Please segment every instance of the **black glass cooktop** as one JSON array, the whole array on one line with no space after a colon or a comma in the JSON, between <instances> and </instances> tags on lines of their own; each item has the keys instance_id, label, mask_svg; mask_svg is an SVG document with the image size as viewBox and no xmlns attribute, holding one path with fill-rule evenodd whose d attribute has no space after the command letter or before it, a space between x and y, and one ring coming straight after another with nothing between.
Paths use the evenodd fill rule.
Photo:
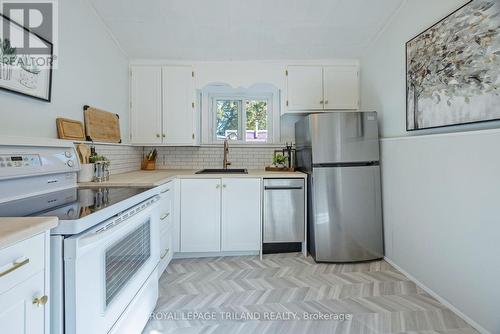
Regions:
<instances>
[{"instance_id":1,"label":"black glass cooktop","mask_svg":"<svg viewBox=\"0 0 500 334\"><path fill-rule=\"evenodd\" d=\"M56 216L61 220L75 220L86 216L127 199L150 189L148 188L73 188L30 197L0 204L0 217L44 216Z\"/></svg>"}]
</instances>

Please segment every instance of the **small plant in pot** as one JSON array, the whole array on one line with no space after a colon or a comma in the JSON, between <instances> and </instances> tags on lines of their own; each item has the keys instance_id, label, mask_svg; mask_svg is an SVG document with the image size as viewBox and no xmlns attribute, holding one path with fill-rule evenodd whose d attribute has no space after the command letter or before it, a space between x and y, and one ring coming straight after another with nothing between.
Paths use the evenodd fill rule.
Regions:
<instances>
[{"instance_id":1,"label":"small plant in pot","mask_svg":"<svg viewBox=\"0 0 500 334\"><path fill-rule=\"evenodd\" d=\"M286 167L287 158L282 154L280 153L278 153L274 155L273 160L273 167L284 168Z\"/></svg>"},{"instance_id":2,"label":"small plant in pot","mask_svg":"<svg viewBox=\"0 0 500 334\"><path fill-rule=\"evenodd\" d=\"M110 172L109 171L110 161L106 157L102 155L95 154L90 156L89 161L90 163L94 164L94 177L93 181L95 182L99 182L108 181L109 179Z\"/></svg>"}]
</instances>

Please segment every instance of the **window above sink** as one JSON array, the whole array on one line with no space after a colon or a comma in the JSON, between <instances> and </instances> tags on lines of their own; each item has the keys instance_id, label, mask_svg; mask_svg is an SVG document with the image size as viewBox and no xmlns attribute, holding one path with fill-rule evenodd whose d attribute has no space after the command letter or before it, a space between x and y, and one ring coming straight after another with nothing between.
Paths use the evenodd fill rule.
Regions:
<instances>
[{"instance_id":1,"label":"window above sink","mask_svg":"<svg viewBox=\"0 0 500 334\"><path fill-rule=\"evenodd\" d=\"M233 88L224 84L212 84L201 90L202 122L202 144L222 144L227 137L232 144L249 145L256 145L275 144L280 142L280 111L279 107L280 93L274 86L266 84L255 85L250 88Z\"/></svg>"}]
</instances>

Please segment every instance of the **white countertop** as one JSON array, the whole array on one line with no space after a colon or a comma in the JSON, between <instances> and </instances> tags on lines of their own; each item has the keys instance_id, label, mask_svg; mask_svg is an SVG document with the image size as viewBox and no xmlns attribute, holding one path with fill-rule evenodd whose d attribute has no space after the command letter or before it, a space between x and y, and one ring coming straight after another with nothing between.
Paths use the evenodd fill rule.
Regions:
<instances>
[{"instance_id":1,"label":"white countertop","mask_svg":"<svg viewBox=\"0 0 500 334\"><path fill-rule=\"evenodd\" d=\"M51 229L58 224L58 217L18 217L14 218L0 217L0 249L11 245Z\"/></svg>"},{"instance_id":2,"label":"white countertop","mask_svg":"<svg viewBox=\"0 0 500 334\"><path fill-rule=\"evenodd\" d=\"M152 171L146 171L142 170L118 174L111 175L109 181L99 183L93 182L86 182L77 184L81 187L155 187L166 183L176 178L247 178L305 178L308 176L301 172L271 172L263 170L248 170L248 174L194 174L199 170L175 170L159 169Z\"/></svg>"}]
</instances>

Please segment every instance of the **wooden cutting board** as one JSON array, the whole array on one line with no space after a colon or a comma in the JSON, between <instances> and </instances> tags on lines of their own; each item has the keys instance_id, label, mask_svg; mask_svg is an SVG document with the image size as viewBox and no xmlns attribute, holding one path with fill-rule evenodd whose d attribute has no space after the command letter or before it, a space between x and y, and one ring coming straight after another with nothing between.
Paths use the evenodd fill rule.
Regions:
<instances>
[{"instance_id":1,"label":"wooden cutting board","mask_svg":"<svg viewBox=\"0 0 500 334\"><path fill-rule=\"evenodd\" d=\"M121 139L119 119L119 115L88 106L84 106L84 115L87 140L100 142L121 143Z\"/></svg>"},{"instance_id":2,"label":"wooden cutting board","mask_svg":"<svg viewBox=\"0 0 500 334\"><path fill-rule=\"evenodd\" d=\"M83 123L79 121L65 118L57 118L56 121L58 136L61 139L73 140L77 140L84 141L85 139L85 134L84 130Z\"/></svg>"}]
</instances>

